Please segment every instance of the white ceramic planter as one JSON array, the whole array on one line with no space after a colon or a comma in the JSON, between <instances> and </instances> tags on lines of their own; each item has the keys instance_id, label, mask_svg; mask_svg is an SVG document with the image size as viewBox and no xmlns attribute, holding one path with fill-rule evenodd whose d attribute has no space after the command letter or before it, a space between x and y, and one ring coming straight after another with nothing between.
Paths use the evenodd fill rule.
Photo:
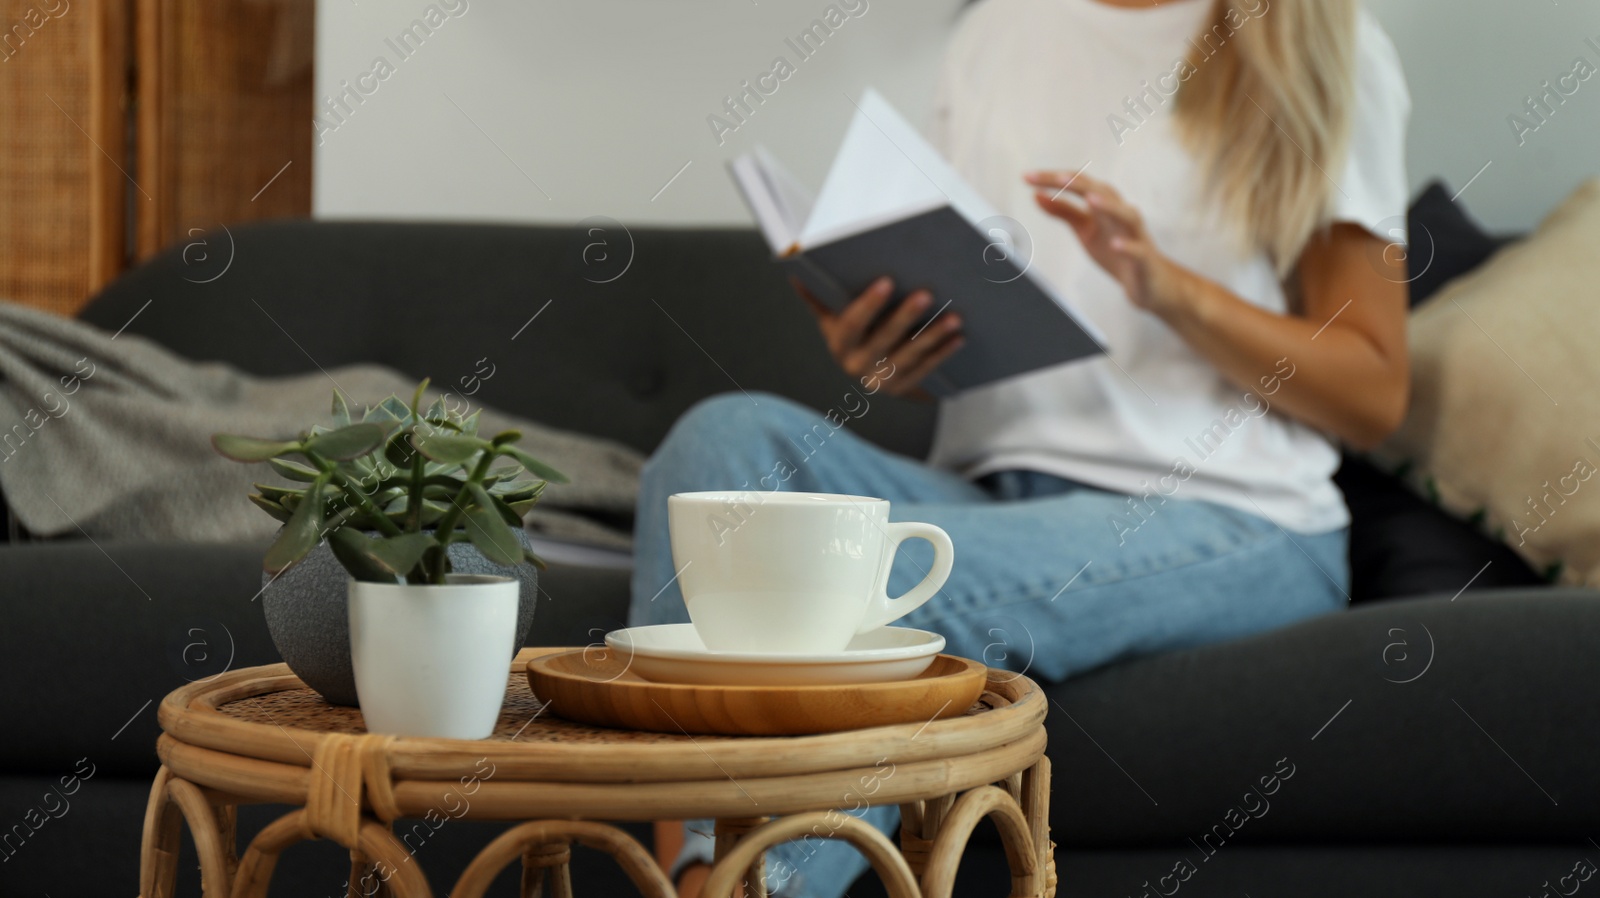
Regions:
<instances>
[{"instance_id":1,"label":"white ceramic planter","mask_svg":"<svg viewBox=\"0 0 1600 898\"><path fill-rule=\"evenodd\" d=\"M409 736L481 739L492 734L504 697L511 662L515 652L519 583L514 580L492 576L452 574L445 585L404 585L349 581L348 608L352 660L360 706L369 732Z\"/></svg>"}]
</instances>

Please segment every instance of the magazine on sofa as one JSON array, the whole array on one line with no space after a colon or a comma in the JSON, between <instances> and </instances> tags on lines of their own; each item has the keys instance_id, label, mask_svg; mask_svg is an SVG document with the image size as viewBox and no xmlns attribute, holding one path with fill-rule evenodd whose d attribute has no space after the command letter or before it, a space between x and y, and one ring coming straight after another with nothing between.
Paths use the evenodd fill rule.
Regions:
<instances>
[{"instance_id":1,"label":"magazine on sofa","mask_svg":"<svg viewBox=\"0 0 1600 898\"><path fill-rule=\"evenodd\" d=\"M960 312L967 344L924 383L934 395L948 396L995 381L1105 352L1104 340L1093 324L1074 311L1060 293L1029 265L1024 242L1016 239L1020 226L996 213L886 100L870 88L864 94L819 194L813 195L762 146L729 162L730 171L776 258L818 298L837 311L881 275L891 275L902 294L924 286L936 297L930 319L950 309Z\"/></svg>"}]
</instances>

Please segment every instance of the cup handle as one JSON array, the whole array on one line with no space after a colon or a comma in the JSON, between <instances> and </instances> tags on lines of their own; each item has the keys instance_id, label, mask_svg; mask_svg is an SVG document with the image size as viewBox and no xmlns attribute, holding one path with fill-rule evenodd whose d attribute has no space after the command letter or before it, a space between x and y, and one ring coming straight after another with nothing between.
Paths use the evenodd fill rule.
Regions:
<instances>
[{"instance_id":1,"label":"cup handle","mask_svg":"<svg viewBox=\"0 0 1600 898\"><path fill-rule=\"evenodd\" d=\"M870 601L857 634L862 634L887 625L913 611L934 596L944 585L952 569L954 554L953 544L946 532L933 524L917 522L897 522L884 525L890 542L886 547L877 582L876 592ZM924 538L934 546L935 556L932 568L921 582L898 598L890 598L886 592L891 569L901 543L910 538Z\"/></svg>"}]
</instances>

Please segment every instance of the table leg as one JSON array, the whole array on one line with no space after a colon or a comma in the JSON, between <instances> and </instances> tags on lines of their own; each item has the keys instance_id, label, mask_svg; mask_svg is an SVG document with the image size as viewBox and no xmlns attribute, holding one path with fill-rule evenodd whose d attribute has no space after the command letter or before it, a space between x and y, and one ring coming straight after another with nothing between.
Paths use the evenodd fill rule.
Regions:
<instances>
[{"instance_id":1,"label":"table leg","mask_svg":"<svg viewBox=\"0 0 1600 898\"><path fill-rule=\"evenodd\" d=\"M1051 781L1050 759L1046 756L1041 758L1024 773L1021 782L1021 805L1039 861L1043 898L1054 898L1057 886L1057 877L1054 857L1056 844L1050 839L1049 808Z\"/></svg>"},{"instance_id":2,"label":"table leg","mask_svg":"<svg viewBox=\"0 0 1600 898\"><path fill-rule=\"evenodd\" d=\"M901 805L900 846L901 852L914 875L920 881L926 868L932 841L925 833L924 826L926 802L919 800Z\"/></svg>"},{"instance_id":3,"label":"table leg","mask_svg":"<svg viewBox=\"0 0 1600 898\"><path fill-rule=\"evenodd\" d=\"M350 869L347 880L346 889L346 898L365 898L362 885L363 881L368 877L371 867L364 855L357 851L350 851Z\"/></svg>"},{"instance_id":4,"label":"table leg","mask_svg":"<svg viewBox=\"0 0 1600 898\"><path fill-rule=\"evenodd\" d=\"M228 882L232 883L237 873L238 866L237 843L237 805L227 801L213 799L212 804L213 812L219 828L219 839L222 856Z\"/></svg>"},{"instance_id":5,"label":"table leg","mask_svg":"<svg viewBox=\"0 0 1600 898\"><path fill-rule=\"evenodd\" d=\"M925 800L922 821L922 838L930 842L936 838L942 826L944 820L950 811L957 797L954 793Z\"/></svg>"},{"instance_id":6,"label":"table leg","mask_svg":"<svg viewBox=\"0 0 1600 898\"><path fill-rule=\"evenodd\" d=\"M1004 789L986 784L967 791L957 799L942 822L933 843L927 868L921 879L922 894L928 898L950 898L959 864L973 829L985 818L991 819L999 831L1011 874L1011 898L1043 898L1047 893L1039 852L1033 841L1030 824L1018 802Z\"/></svg>"},{"instance_id":7,"label":"table leg","mask_svg":"<svg viewBox=\"0 0 1600 898\"><path fill-rule=\"evenodd\" d=\"M175 882L180 840L180 819L168 796L168 784L171 774L164 765L158 771L153 783L144 821L140 861L140 898L171 898Z\"/></svg>"},{"instance_id":8,"label":"table leg","mask_svg":"<svg viewBox=\"0 0 1600 898\"><path fill-rule=\"evenodd\" d=\"M229 861L234 851L225 846L222 826L217 817L216 807L199 787L178 777L169 777L167 787L170 802L180 810L187 825L199 859L204 898L228 898L233 888L233 868Z\"/></svg>"},{"instance_id":9,"label":"table leg","mask_svg":"<svg viewBox=\"0 0 1600 898\"><path fill-rule=\"evenodd\" d=\"M345 847L368 861L380 878L379 893L404 898L430 898L431 892L419 865L413 861L409 850L395 838L388 825L369 818L360 821L356 839ZM290 846L316 837L306 811L294 810L284 815L261 830L253 839L242 856L231 898L266 898L273 872L281 853Z\"/></svg>"},{"instance_id":10,"label":"table leg","mask_svg":"<svg viewBox=\"0 0 1600 898\"><path fill-rule=\"evenodd\" d=\"M735 847L743 836L768 821L766 817L716 819L715 827L714 863L719 862ZM763 852L756 854L749 867L747 876L742 893L750 898L766 898L765 856ZM720 895L708 898L728 898Z\"/></svg>"},{"instance_id":11,"label":"table leg","mask_svg":"<svg viewBox=\"0 0 1600 898\"><path fill-rule=\"evenodd\" d=\"M572 898L570 871L570 844L565 841L554 841L529 847L524 853L522 859L521 898Z\"/></svg>"},{"instance_id":12,"label":"table leg","mask_svg":"<svg viewBox=\"0 0 1600 898\"><path fill-rule=\"evenodd\" d=\"M994 784L998 787L1004 789L1012 798L1020 804L1023 800L1023 781L1025 772L1017 772Z\"/></svg>"},{"instance_id":13,"label":"table leg","mask_svg":"<svg viewBox=\"0 0 1600 898\"><path fill-rule=\"evenodd\" d=\"M529 821L511 828L481 850L460 876L451 894L452 898L480 898L501 871L514 860L522 858L524 862L524 888L527 888L528 857L537 855L539 848L554 843L564 848L573 841L590 848L604 851L619 863L641 894L649 898L673 898L674 888L648 851L627 833L615 827L590 821L574 820ZM570 896L570 881L564 875L552 877L552 889L566 889L561 894ZM555 873L554 865L545 872Z\"/></svg>"},{"instance_id":14,"label":"table leg","mask_svg":"<svg viewBox=\"0 0 1600 898\"><path fill-rule=\"evenodd\" d=\"M350 852L350 871L347 882L346 898L391 898L394 893L388 888L385 870L362 852L355 850Z\"/></svg>"},{"instance_id":15,"label":"table leg","mask_svg":"<svg viewBox=\"0 0 1600 898\"><path fill-rule=\"evenodd\" d=\"M738 894L742 880L750 880L750 870L756 868L763 852L777 844L806 837L824 827L828 830L827 838L841 839L855 846L869 861L891 898L917 898L920 894L916 880L904 858L891 841L871 825L859 819L836 812L808 812L775 819L747 834L729 848L714 866L706 882L703 894L715 898Z\"/></svg>"}]
</instances>

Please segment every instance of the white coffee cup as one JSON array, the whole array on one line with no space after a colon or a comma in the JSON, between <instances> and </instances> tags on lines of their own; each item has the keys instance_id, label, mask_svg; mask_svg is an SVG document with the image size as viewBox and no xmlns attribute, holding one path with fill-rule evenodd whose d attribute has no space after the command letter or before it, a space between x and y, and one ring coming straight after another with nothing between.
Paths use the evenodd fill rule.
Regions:
<instances>
[{"instance_id":1,"label":"white coffee cup","mask_svg":"<svg viewBox=\"0 0 1600 898\"><path fill-rule=\"evenodd\" d=\"M668 497L669 532L676 576L696 631L708 650L802 654L842 652L853 637L884 626L916 609L938 592L950 573L954 555L952 542L943 529L928 523L890 522L888 500L850 495L745 490L680 493ZM900 597L891 599L886 592L893 559L902 540L924 538L936 548L932 568L920 583Z\"/></svg>"}]
</instances>

